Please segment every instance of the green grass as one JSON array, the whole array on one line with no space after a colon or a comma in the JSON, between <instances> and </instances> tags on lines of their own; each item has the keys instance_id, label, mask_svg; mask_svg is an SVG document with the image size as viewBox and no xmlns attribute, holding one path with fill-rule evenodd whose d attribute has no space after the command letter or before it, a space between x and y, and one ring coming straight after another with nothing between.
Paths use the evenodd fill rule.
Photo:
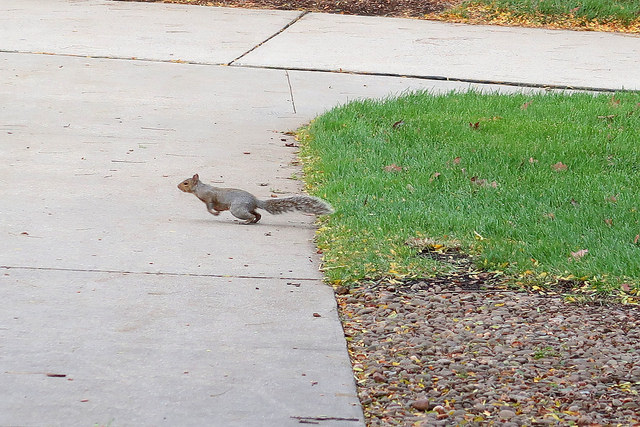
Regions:
<instances>
[{"instance_id":1,"label":"green grass","mask_svg":"<svg viewBox=\"0 0 640 427\"><path fill-rule=\"evenodd\" d=\"M347 283L366 279L427 277L444 268L433 260L416 254L420 249L406 243L412 239L427 239L449 245L453 242L475 258L478 268L490 271L502 271L515 280L537 283L552 283L561 278L582 281L602 291L630 287L637 290L640 279L640 179L640 94L634 93L595 96L590 94L486 95L475 93L453 93L442 95L419 93L393 100L356 102L334 109L315 120L300 133L307 183L312 192L331 201L337 212L323 221L316 238L324 254L325 274L332 283Z\"/></svg>"},{"instance_id":2,"label":"green grass","mask_svg":"<svg viewBox=\"0 0 640 427\"><path fill-rule=\"evenodd\" d=\"M640 0L469 0L455 5L439 14L434 14L433 18L459 20L465 22L488 23L504 25L547 26L567 28L631 32L640 32Z\"/></svg>"},{"instance_id":3,"label":"green grass","mask_svg":"<svg viewBox=\"0 0 640 427\"><path fill-rule=\"evenodd\" d=\"M479 0L474 0L475 3L479 3L491 5L496 9L503 9L512 11L517 14L526 15L530 15L541 14L549 16L553 16L572 15L590 20L595 20L606 21L617 20L628 25L640 16L640 1L636 0Z\"/></svg>"}]
</instances>

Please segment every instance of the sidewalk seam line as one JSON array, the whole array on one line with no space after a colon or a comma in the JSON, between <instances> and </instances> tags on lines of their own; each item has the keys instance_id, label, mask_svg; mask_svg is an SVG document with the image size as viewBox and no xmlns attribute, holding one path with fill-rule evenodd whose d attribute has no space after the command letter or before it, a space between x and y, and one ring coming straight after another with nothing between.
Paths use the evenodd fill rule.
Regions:
<instances>
[{"instance_id":1,"label":"sidewalk seam line","mask_svg":"<svg viewBox=\"0 0 640 427\"><path fill-rule=\"evenodd\" d=\"M130 57L122 57L64 53L37 52L13 50L4 50L0 49L0 53L43 55L68 57L79 58L133 61L210 66L231 66L241 68L315 72L367 76L406 78L423 80L444 81L490 85L497 85L527 88L540 88L554 90L570 90L611 93L617 92L634 93L640 93L639 89L609 88L602 88L586 86L517 82L462 78L450 77L433 75L431 76L381 72L349 71L295 67L237 64L228 63L206 62L179 60L170 60Z\"/></svg>"},{"instance_id":2,"label":"sidewalk seam line","mask_svg":"<svg viewBox=\"0 0 640 427\"><path fill-rule=\"evenodd\" d=\"M288 280L311 281L322 281L322 278L314 278L265 276L239 275L230 275L210 273L211 274L201 273L187 273L165 272L128 271L124 270L94 269L84 269L53 267L42 267L14 266L0 265L0 269L11 270L26 270L47 271L70 272L103 273L129 275L171 276L172 277L203 277L218 278L241 279L277 280Z\"/></svg>"},{"instance_id":3,"label":"sidewalk seam line","mask_svg":"<svg viewBox=\"0 0 640 427\"><path fill-rule=\"evenodd\" d=\"M407 78L423 80L444 81L490 85L513 86L527 88L538 88L554 90L570 90L600 92L629 92L633 93L640 92L638 89L610 88L604 88L585 86L518 82L463 78L450 77L434 75L418 75L384 72L348 71L309 68L301 67L254 65L242 64L244 65L234 65L234 67L242 68L280 70L310 72L314 72L340 74L366 76L392 77L399 78Z\"/></svg>"},{"instance_id":4,"label":"sidewalk seam line","mask_svg":"<svg viewBox=\"0 0 640 427\"><path fill-rule=\"evenodd\" d=\"M297 16L279 30L258 44L254 46L248 50L226 64L226 65L231 66L237 61L255 50L259 48L272 39L281 34L286 30L296 23L305 16L311 12L308 11L303 11Z\"/></svg>"},{"instance_id":5,"label":"sidewalk seam line","mask_svg":"<svg viewBox=\"0 0 640 427\"><path fill-rule=\"evenodd\" d=\"M226 66L227 62L206 62L186 60L176 59L166 59L150 58L119 56L85 54L67 53L60 53L41 51L6 50L4 49L0 49L0 54L23 54L34 55L55 56L76 58L95 59L120 60L123 61L135 61L157 63L180 64L210 66Z\"/></svg>"}]
</instances>

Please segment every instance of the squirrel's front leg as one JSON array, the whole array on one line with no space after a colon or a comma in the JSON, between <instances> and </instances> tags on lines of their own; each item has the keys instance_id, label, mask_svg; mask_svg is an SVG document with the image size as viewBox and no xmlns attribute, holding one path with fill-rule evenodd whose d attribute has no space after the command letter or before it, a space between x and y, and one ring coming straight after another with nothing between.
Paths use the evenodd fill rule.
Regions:
<instances>
[{"instance_id":1,"label":"squirrel's front leg","mask_svg":"<svg viewBox=\"0 0 640 427\"><path fill-rule=\"evenodd\" d=\"M220 211L216 210L213 203L212 202L210 203L206 203L207 208L208 212L215 216L218 216L220 213Z\"/></svg>"}]
</instances>

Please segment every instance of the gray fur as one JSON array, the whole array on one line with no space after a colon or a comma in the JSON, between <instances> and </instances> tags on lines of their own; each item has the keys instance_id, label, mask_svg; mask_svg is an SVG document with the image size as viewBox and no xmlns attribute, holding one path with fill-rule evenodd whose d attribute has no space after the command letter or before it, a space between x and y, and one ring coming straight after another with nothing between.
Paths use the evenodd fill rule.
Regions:
<instances>
[{"instance_id":1,"label":"gray fur","mask_svg":"<svg viewBox=\"0 0 640 427\"><path fill-rule=\"evenodd\" d=\"M325 201L316 197L302 195L264 200L260 200L251 194L243 190L231 188L222 188L211 186L200 181L197 173L194 176L183 181L177 186L181 191L193 194L206 204L207 210L212 214L217 216L220 212L228 210L237 218L245 220L245 224L251 224L260 221L261 215L255 210L258 208L263 209L272 214L280 214L296 210L317 215L333 214L333 208Z\"/></svg>"},{"instance_id":2,"label":"gray fur","mask_svg":"<svg viewBox=\"0 0 640 427\"><path fill-rule=\"evenodd\" d=\"M333 213L333 208L325 201L316 197L300 195L296 196L270 199L265 201L260 200L258 206L271 214L280 214L296 210L311 214L322 215Z\"/></svg>"}]
</instances>

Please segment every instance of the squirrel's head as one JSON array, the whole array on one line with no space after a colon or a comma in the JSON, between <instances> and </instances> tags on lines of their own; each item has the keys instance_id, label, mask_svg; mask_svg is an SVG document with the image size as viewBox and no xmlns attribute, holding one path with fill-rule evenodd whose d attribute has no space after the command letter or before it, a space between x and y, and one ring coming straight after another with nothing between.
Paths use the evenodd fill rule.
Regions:
<instances>
[{"instance_id":1,"label":"squirrel's head","mask_svg":"<svg viewBox=\"0 0 640 427\"><path fill-rule=\"evenodd\" d=\"M177 187L183 192L192 193L195 187L199 181L199 176L198 174L194 174L192 178L189 178L179 183Z\"/></svg>"}]
</instances>

